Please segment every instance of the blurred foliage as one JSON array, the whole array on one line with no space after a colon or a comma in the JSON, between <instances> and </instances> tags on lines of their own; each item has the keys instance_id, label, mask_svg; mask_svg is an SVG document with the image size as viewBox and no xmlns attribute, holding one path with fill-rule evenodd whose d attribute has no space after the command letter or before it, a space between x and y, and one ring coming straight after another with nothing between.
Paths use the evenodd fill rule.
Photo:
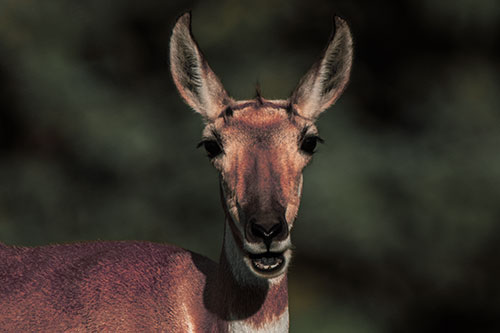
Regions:
<instances>
[{"instance_id":1,"label":"blurred foliage","mask_svg":"<svg viewBox=\"0 0 500 333\"><path fill-rule=\"evenodd\" d=\"M423 1L263 1L124 1L0 0L0 241L10 244L31 245L92 239L141 239L174 243L217 259L222 239L222 220L216 174L195 147L202 127L199 117L182 103L170 79L167 60L168 40L175 18L186 9L193 9L193 30L211 65L235 99L253 98L255 81L260 81L265 98L285 98L320 53L330 34L332 13L341 15L350 23L355 38L356 54L351 84L342 98L317 124L327 143L321 147L312 165L306 169L303 202L293 236L297 251L290 273L291 329L295 332L498 332L500 313L499 267L500 173L500 4L497 0Z\"/></svg>"}]
</instances>

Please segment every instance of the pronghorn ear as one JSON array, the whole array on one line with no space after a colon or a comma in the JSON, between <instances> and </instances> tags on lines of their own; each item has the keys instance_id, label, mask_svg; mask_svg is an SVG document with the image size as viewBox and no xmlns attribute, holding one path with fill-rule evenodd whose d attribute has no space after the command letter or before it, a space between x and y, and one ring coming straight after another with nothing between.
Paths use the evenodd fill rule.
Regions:
<instances>
[{"instance_id":1,"label":"pronghorn ear","mask_svg":"<svg viewBox=\"0 0 500 333\"><path fill-rule=\"evenodd\" d=\"M326 109L336 101L343 91L349 79L353 54L352 37L347 23L342 19L338 17L334 17L334 32L321 58L308 72L301 80L291 96L291 102L293 106L299 114L307 118L314 120Z\"/></svg>"},{"instance_id":2,"label":"pronghorn ear","mask_svg":"<svg viewBox=\"0 0 500 333\"><path fill-rule=\"evenodd\" d=\"M192 108L203 116L206 120L212 121L228 106L230 98L217 77L211 69L202 54L191 32L191 14L188 12L179 17L174 27L170 41L170 59L171 71L174 82L178 90L184 99Z\"/></svg>"}]
</instances>

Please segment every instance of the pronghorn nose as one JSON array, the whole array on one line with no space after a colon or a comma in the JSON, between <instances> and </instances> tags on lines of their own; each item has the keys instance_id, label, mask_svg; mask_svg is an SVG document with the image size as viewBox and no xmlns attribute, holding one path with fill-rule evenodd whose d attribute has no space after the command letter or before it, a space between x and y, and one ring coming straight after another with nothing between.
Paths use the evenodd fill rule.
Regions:
<instances>
[{"instance_id":1,"label":"pronghorn nose","mask_svg":"<svg viewBox=\"0 0 500 333\"><path fill-rule=\"evenodd\" d=\"M247 224L246 237L248 241L253 242L263 241L269 250L270 245L273 240L284 240L288 235L288 228L286 222L280 218L277 222L271 223L259 223L256 218L251 218Z\"/></svg>"}]
</instances>

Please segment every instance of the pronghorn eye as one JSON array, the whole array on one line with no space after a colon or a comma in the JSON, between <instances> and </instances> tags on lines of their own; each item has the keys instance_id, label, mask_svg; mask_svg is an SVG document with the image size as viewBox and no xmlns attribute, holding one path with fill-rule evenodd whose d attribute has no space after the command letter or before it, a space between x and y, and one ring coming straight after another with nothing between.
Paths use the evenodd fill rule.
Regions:
<instances>
[{"instance_id":1,"label":"pronghorn eye","mask_svg":"<svg viewBox=\"0 0 500 333\"><path fill-rule=\"evenodd\" d=\"M208 154L208 157L212 159L219 155L223 152L222 148L216 140L204 140L197 146L199 146L203 145Z\"/></svg>"},{"instance_id":2,"label":"pronghorn eye","mask_svg":"<svg viewBox=\"0 0 500 333\"><path fill-rule=\"evenodd\" d=\"M323 141L320 137L313 135L309 136L306 136L303 140L301 144L300 149L304 152L311 155L315 152L315 149L317 145L317 142L323 142Z\"/></svg>"}]
</instances>

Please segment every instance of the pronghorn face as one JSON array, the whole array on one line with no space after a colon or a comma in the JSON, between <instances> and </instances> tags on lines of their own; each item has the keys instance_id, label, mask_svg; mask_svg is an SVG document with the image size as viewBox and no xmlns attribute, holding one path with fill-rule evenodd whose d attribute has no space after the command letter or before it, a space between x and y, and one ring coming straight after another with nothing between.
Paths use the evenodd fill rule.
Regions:
<instances>
[{"instance_id":1,"label":"pronghorn face","mask_svg":"<svg viewBox=\"0 0 500 333\"><path fill-rule=\"evenodd\" d=\"M285 272L291 257L290 232L298 211L302 186L302 171L312 158L317 142L321 141L314 123L319 114L330 106L338 98L348 81L352 59L352 39L347 25L343 20L335 18L336 32L330 41L322 57L303 78L289 99L273 101L263 99L259 94L255 100L237 102L231 99L204 59L191 33L190 26L190 14L185 14L178 19L172 34L170 57L173 79L184 100L204 117L206 124L200 145L204 147L213 165L219 171L223 202L231 234L246 265L257 277L272 278Z\"/></svg>"},{"instance_id":2,"label":"pronghorn face","mask_svg":"<svg viewBox=\"0 0 500 333\"><path fill-rule=\"evenodd\" d=\"M268 276L282 272L290 258L290 231L298 211L302 184L302 170L310 161L315 149L316 142L320 139L316 128L311 121L291 114L288 101L268 101L260 99L234 103L229 112L207 125L204 130L202 143L205 147L212 163L220 173L220 180L229 226L236 241L250 267L259 275Z\"/></svg>"}]
</instances>

